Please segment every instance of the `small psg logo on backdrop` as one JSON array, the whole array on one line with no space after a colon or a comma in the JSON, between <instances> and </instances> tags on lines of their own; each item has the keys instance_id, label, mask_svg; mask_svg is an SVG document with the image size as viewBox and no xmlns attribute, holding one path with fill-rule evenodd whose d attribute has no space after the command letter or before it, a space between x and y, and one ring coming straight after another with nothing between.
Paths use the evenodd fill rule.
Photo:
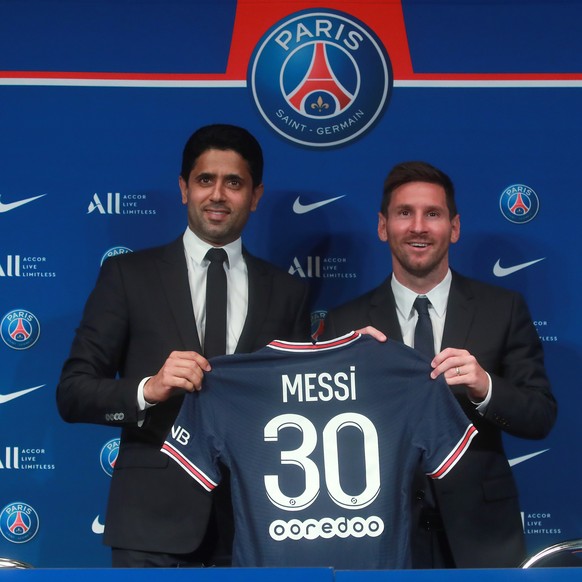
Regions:
<instances>
[{"instance_id":1,"label":"small psg logo on backdrop","mask_svg":"<svg viewBox=\"0 0 582 582\"><path fill-rule=\"evenodd\" d=\"M109 258L120 255L125 254L132 253L133 251L127 247L123 246L117 246L109 249L104 253L101 259L100 265L103 265L104 261Z\"/></svg>"},{"instance_id":2,"label":"small psg logo on backdrop","mask_svg":"<svg viewBox=\"0 0 582 582\"><path fill-rule=\"evenodd\" d=\"M297 144L316 147L326 147L344 144L365 133L383 113L392 90L393 78L390 60L384 47L373 31L357 19L343 12L327 9L323 10L305 10L291 15L275 24L263 37L256 47L249 65L248 78L255 103L262 116L275 131Z\"/></svg>"},{"instance_id":3,"label":"small psg logo on backdrop","mask_svg":"<svg viewBox=\"0 0 582 582\"><path fill-rule=\"evenodd\" d=\"M515 184L506 188L500 196L500 209L503 216L509 221L518 224L524 224L534 219L539 210L539 199L535 191L529 187L523 184Z\"/></svg>"},{"instance_id":4,"label":"small psg logo on backdrop","mask_svg":"<svg viewBox=\"0 0 582 582\"><path fill-rule=\"evenodd\" d=\"M40 336L40 323L34 314L29 311L22 309L13 309L4 316L0 322L0 334L5 344L11 348L17 350L24 350L30 348L36 343Z\"/></svg>"},{"instance_id":5,"label":"small psg logo on backdrop","mask_svg":"<svg viewBox=\"0 0 582 582\"><path fill-rule=\"evenodd\" d=\"M118 438L114 438L107 442L102 448L100 454L100 463L103 470L110 476L112 476L116 460L118 456L120 439Z\"/></svg>"},{"instance_id":6,"label":"small psg logo on backdrop","mask_svg":"<svg viewBox=\"0 0 582 582\"><path fill-rule=\"evenodd\" d=\"M315 343L324 331L324 321L327 314L327 310L316 310L311 313L311 338Z\"/></svg>"},{"instance_id":7,"label":"small psg logo on backdrop","mask_svg":"<svg viewBox=\"0 0 582 582\"><path fill-rule=\"evenodd\" d=\"M5 506L0 513L0 532L5 539L13 543L25 543L31 540L37 534L39 527L39 518L37 513L31 505L21 502L13 502Z\"/></svg>"}]
</instances>

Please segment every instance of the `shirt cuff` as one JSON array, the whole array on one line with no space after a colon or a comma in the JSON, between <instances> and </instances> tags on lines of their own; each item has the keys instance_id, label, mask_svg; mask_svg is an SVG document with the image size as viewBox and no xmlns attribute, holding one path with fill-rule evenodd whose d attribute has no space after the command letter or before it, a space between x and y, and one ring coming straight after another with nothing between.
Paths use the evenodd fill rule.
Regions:
<instances>
[{"instance_id":1,"label":"shirt cuff","mask_svg":"<svg viewBox=\"0 0 582 582\"><path fill-rule=\"evenodd\" d=\"M145 418L145 413L148 408L155 406L155 404L149 403L145 400L144 393L144 387L146 383L152 376L143 378L138 386L137 394L138 412L138 427L141 427L143 425Z\"/></svg>"},{"instance_id":2,"label":"shirt cuff","mask_svg":"<svg viewBox=\"0 0 582 582\"><path fill-rule=\"evenodd\" d=\"M492 391L492 380L490 375L486 372L488 379L488 389L487 394L484 400L480 402L471 401L475 406L476 404L476 409L479 414L483 416L487 409L489 403L491 399Z\"/></svg>"}]
</instances>

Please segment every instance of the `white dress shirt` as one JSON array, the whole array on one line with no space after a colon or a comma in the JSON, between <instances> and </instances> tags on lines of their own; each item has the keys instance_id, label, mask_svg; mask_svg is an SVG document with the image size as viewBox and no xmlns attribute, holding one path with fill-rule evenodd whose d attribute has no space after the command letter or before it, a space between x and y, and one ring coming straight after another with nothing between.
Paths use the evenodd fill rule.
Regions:
<instances>
[{"instance_id":1,"label":"white dress shirt","mask_svg":"<svg viewBox=\"0 0 582 582\"><path fill-rule=\"evenodd\" d=\"M248 276L247 267L242 254L242 242L240 238L222 247L227 253L228 261L224 263L227 280L227 334L226 353L231 355L235 351L245 322L248 309ZM200 239L188 227L183 238L188 268L188 275L196 326L201 345L204 346L205 331L206 281L209 261L204 258L208 250L213 247Z\"/></svg>"},{"instance_id":2,"label":"white dress shirt","mask_svg":"<svg viewBox=\"0 0 582 582\"><path fill-rule=\"evenodd\" d=\"M413 304L419 295L400 283L393 274L391 280L391 285L396 305L398 319L404 343L410 347L414 347L414 331L418 318L418 314ZM440 353L447 308L447 304L452 278L450 269L442 281L425 295L430 300L429 312L433 329L434 349L435 354Z\"/></svg>"}]
</instances>

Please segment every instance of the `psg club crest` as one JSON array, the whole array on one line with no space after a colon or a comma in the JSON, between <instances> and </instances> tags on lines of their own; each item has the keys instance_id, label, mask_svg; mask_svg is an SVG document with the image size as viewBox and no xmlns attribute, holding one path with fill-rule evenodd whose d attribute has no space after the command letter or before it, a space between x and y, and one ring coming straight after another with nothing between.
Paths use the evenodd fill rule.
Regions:
<instances>
[{"instance_id":1,"label":"psg club crest","mask_svg":"<svg viewBox=\"0 0 582 582\"><path fill-rule=\"evenodd\" d=\"M100 461L101 467L105 473L111 477L113 473L114 467L118 456L120 439L118 438L114 438L107 442L102 448L100 452Z\"/></svg>"},{"instance_id":2,"label":"psg club crest","mask_svg":"<svg viewBox=\"0 0 582 582\"><path fill-rule=\"evenodd\" d=\"M14 309L6 314L2 319L0 323L0 334L5 344L11 348L17 350L24 350L30 348L36 343L40 336L40 323L34 314L29 311L22 309Z\"/></svg>"},{"instance_id":3,"label":"psg club crest","mask_svg":"<svg viewBox=\"0 0 582 582\"><path fill-rule=\"evenodd\" d=\"M519 224L524 224L534 219L539 210L539 199L535 191L529 187L523 184L515 184L506 188L501 195L500 200L500 209L502 214L508 221Z\"/></svg>"},{"instance_id":4,"label":"psg club crest","mask_svg":"<svg viewBox=\"0 0 582 582\"><path fill-rule=\"evenodd\" d=\"M315 147L326 147L342 145L362 135L376 122L386 108L392 89L393 77L388 54L376 35L364 24L347 13L327 9L301 11L281 20L268 31L257 45L249 65L248 79L256 106L267 123L279 134L298 144Z\"/></svg>"},{"instance_id":5,"label":"psg club crest","mask_svg":"<svg viewBox=\"0 0 582 582\"><path fill-rule=\"evenodd\" d=\"M111 248L104 253L101 259L100 265L102 266L106 259L115 256L119 256L117 255L132 253L133 251L127 247L123 246L118 246Z\"/></svg>"},{"instance_id":6,"label":"psg club crest","mask_svg":"<svg viewBox=\"0 0 582 582\"><path fill-rule=\"evenodd\" d=\"M311 338L315 343L324 330L324 321L327 314L327 310L316 310L311 313Z\"/></svg>"},{"instance_id":7,"label":"psg club crest","mask_svg":"<svg viewBox=\"0 0 582 582\"><path fill-rule=\"evenodd\" d=\"M33 507L26 503L20 502L14 502L5 506L0 513L0 532L7 541L18 544L28 542L37 534L39 527L39 519L38 515Z\"/></svg>"}]
</instances>

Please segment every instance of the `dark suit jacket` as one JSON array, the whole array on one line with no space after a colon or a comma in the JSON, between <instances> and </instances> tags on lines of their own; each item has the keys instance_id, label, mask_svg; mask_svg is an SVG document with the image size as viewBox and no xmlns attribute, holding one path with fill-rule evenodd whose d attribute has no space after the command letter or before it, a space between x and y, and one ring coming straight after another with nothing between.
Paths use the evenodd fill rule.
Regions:
<instances>
[{"instance_id":1,"label":"dark suit jacket","mask_svg":"<svg viewBox=\"0 0 582 582\"><path fill-rule=\"evenodd\" d=\"M453 273L441 349L451 347L468 350L492 377L492 397L484 416L480 415L468 398L464 387L452 388L458 401L479 432L457 467L445 479L434 482L436 496L455 563L460 568L517 566L525 556L525 549L517 488L503 449L502 431L522 438L537 439L545 437L554 424L557 408L544 367L542 346L523 298L517 293L469 279ZM381 286L349 303L330 312L326 318L324 338L330 338L370 324L393 339L403 341L389 278ZM412 535L422 535L419 529Z\"/></svg>"},{"instance_id":2,"label":"dark suit jacket","mask_svg":"<svg viewBox=\"0 0 582 582\"><path fill-rule=\"evenodd\" d=\"M138 427L137 386L144 377L157 374L172 350L202 352L194 318L182 237L169 245L112 258L104 263L95 287L88 300L57 390L57 401L60 414L66 421L94 423L122 427L120 447L111 485L105 528L104 542L112 547L169 553L188 553L197 548L205 532L212 499L159 450L179 410L183 397L175 397L148 410L142 427ZM296 278L245 252L249 283L248 314L236 352L250 352L262 347L274 339L303 340L309 335L308 295L306 286Z\"/></svg>"}]
</instances>

